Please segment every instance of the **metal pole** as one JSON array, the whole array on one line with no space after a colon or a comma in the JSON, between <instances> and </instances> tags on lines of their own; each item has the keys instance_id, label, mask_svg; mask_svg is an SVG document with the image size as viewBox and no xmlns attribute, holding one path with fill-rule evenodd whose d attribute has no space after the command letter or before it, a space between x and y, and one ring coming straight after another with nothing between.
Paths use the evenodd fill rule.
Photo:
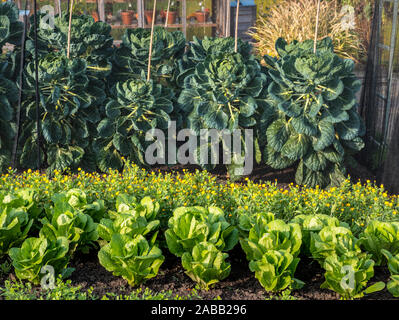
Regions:
<instances>
[{"instance_id":1,"label":"metal pole","mask_svg":"<svg viewBox=\"0 0 399 320\"><path fill-rule=\"evenodd\" d=\"M23 80L23 74L25 59L25 51L26 35L28 20L26 13L27 9L27 5L28 1L26 0L25 3L24 14L23 18L24 26L22 35L21 46L20 68L19 75L19 87L18 102L16 114L16 121L17 131L14 140L12 155L12 167L15 168L16 166L16 156L18 148L18 143L20 132L20 126L21 106L22 102Z\"/></svg>"},{"instance_id":2,"label":"metal pole","mask_svg":"<svg viewBox=\"0 0 399 320\"><path fill-rule=\"evenodd\" d=\"M41 162L40 137L41 139L40 130L40 104L38 76L38 52L37 29L37 2L38 1L34 0L34 40L35 50L34 48L35 55L34 59L35 63L35 92L36 114L36 118L37 140L37 169L40 170L41 166Z\"/></svg>"}]
</instances>

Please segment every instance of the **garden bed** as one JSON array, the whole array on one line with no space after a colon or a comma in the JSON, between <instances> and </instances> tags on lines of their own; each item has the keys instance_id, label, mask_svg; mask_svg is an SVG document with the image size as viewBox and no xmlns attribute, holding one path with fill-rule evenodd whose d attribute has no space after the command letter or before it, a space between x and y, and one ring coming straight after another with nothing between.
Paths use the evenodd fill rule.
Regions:
<instances>
[{"instance_id":1,"label":"garden bed","mask_svg":"<svg viewBox=\"0 0 399 320\"><path fill-rule=\"evenodd\" d=\"M340 298L334 291L319 288L324 281L324 271L316 260L300 256L300 261L294 276L306 284L301 289L274 293L266 292L249 268L249 263L239 243L230 251L228 260L231 265L231 273L208 291L196 288L196 283L186 275L180 258L169 252L163 233L167 227L167 221L177 207L192 205L210 206L214 205L224 208L227 220L236 225L239 215L249 213L254 215L258 212L273 212L277 218L289 221L298 214L325 214L336 217L348 223L356 236L360 234L370 221L377 218L387 221L395 220L398 207L398 197L388 195L382 186L378 187L369 181L374 178L367 171L359 169L351 173L353 180L360 179L364 184L346 181L341 187L327 190L313 189L297 186L289 182L293 171L287 170L270 173L267 168L257 167L250 178L246 177L234 183L226 179L222 171L212 175L206 172L196 171L196 167L158 167L148 172L126 162L125 170L121 173L112 170L107 174L89 173L79 170L77 174L65 175L56 172L53 177L30 170L16 174L12 170L0 177L3 191L13 192L29 188L39 197L35 200L42 204L48 203L54 194L77 188L86 192L88 204L99 199L105 200L106 210L113 210L118 194L126 192L141 199L145 196L150 196L160 203L161 234L157 237L161 240L159 245L165 258L156 277L149 279L145 283L133 288L121 277L114 276L100 264L97 254L99 247L87 254L76 252L68 265L76 269L69 278L71 289L64 289L59 299L65 298L75 289L73 297L78 298L77 292L86 299L98 299L105 296L111 299L118 297L141 299L150 299L156 297L166 299L246 299L253 300L276 299L333 300ZM46 293L37 285L31 290L27 282L21 287L12 266L7 273L0 273L0 287L4 291L1 299L35 298L31 291L38 295ZM388 283L390 276L387 267L376 267L368 285L381 281ZM395 299L386 289L367 295L362 299ZM10 261L10 258L3 258L0 262ZM35 237L37 231L29 233ZM6 280L11 281L6 286Z\"/></svg>"},{"instance_id":2,"label":"garden bed","mask_svg":"<svg viewBox=\"0 0 399 320\"><path fill-rule=\"evenodd\" d=\"M188 299L202 299L211 300L215 299L230 300L263 300L267 299L329 300L339 300L338 295L332 291L319 288L324 280L323 270L316 262L306 258L301 260L296 272L296 277L306 282L304 288L283 294L270 294L265 291L250 271L245 256L239 248L230 253L232 267L232 271L229 277L208 291L202 290L196 290L195 285L191 279L185 275L179 259L168 253L164 264L160 269L158 276L139 287L144 293L147 288L155 294L172 291L168 298L177 297ZM114 276L99 264L97 256L93 254L88 256L76 257L71 264L76 269L70 278L72 286L79 287L81 292L87 292L88 289L92 288L91 296L102 297L106 295L129 296L132 292L136 292L138 288L131 288L124 279ZM386 290L369 295L363 300L397 300ZM389 278L389 272L383 268L376 268L376 274L371 283L378 281L388 282ZM4 286L4 280L16 281L15 275L11 274L0 279L0 288ZM35 288L40 292L40 285ZM0 295L0 300L5 298Z\"/></svg>"}]
</instances>

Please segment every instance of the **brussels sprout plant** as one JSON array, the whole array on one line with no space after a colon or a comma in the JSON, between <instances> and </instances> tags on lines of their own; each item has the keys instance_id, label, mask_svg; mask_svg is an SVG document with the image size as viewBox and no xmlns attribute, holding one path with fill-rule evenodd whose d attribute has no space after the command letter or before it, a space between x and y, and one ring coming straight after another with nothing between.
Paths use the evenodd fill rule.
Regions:
<instances>
[{"instance_id":1,"label":"brussels sprout plant","mask_svg":"<svg viewBox=\"0 0 399 320\"><path fill-rule=\"evenodd\" d=\"M267 138L267 146L264 151L264 157L267 164L276 169L280 169L297 164L297 169L295 178L297 183L313 187L317 186L338 185L345 177L345 161L353 160L350 156L363 148L364 144L361 138L365 130L363 122L357 112L357 106L355 94L359 89L362 83L353 75L354 61L347 59L343 59L334 54L331 39L326 38L318 43L318 50L314 54L310 45L313 41L295 42L288 45L281 37L276 43L279 59L265 56L265 61L270 66L269 75L273 80L267 88L275 109L275 115L271 114L272 122L264 133Z\"/></svg>"}]
</instances>

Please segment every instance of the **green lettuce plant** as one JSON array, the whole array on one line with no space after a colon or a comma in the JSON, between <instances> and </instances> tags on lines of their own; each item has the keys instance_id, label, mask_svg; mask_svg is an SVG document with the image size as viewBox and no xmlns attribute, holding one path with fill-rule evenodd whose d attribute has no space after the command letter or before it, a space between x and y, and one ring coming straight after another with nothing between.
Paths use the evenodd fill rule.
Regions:
<instances>
[{"instance_id":1,"label":"green lettuce plant","mask_svg":"<svg viewBox=\"0 0 399 320\"><path fill-rule=\"evenodd\" d=\"M186 252L192 252L194 246L201 242L205 241L213 244L219 251L228 251L234 248L238 240L238 232L235 226L230 225L227 221L223 212L220 208L214 207L207 208L196 206L194 207L181 207L174 210L173 215L168 222L169 227L165 233L166 242L170 252L179 257L180 257Z\"/></svg>"},{"instance_id":2,"label":"green lettuce plant","mask_svg":"<svg viewBox=\"0 0 399 320\"><path fill-rule=\"evenodd\" d=\"M32 237L25 240L20 248L14 247L10 249L9 254L10 257L15 270L15 275L22 280L27 280L35 284L39 284L41 278L45 273L41 273L43 267L47 265L53 267L55 272L54 277L60 274L64 277L68 277L74 269L67 267L70 258L68 254L69 248L68 240L64 237L60 237L53 240L41 237L36 239Z\"/></svg>"},{"instance_id":3,"label":"green lettuce plant","mask_svg":"<svg viewBox=\"0 0 399 320\"><path fill-rule=\"evenodd\" d=\"M120 194L116 200L116 205L117 211L108 211L109 218L103 218L98 226L99 237L106 241L110 241L114 233L123 234L132 237L139 235L145 236L153 231L157 230L160 225L160 221L156 219L160 208L159 203L149 197L145 197L139 202L137 202L136 198L127 194ZM158 232L154 232L152 237L156 237Z\"/></svg>"},{"instance_id":4,"label":"green lettuce plant","mask_svg":"<svg viewBox=\"0 0 399 320\"><path fill-rule=\"evenodd\" d=\"M4 202L0 204L0 258L7 254L11 247L20 245L27 236L30 229L33 223L33 219L29 218L28 212L22 208L15 208L8 206Z\"/></svg>"},{"instance_id":5,"label":"green lettuce plant","mask_svg":"<svg viewBox=\"0 0 399 320\"><path fill-rule=\"evenodd\" d=\"M221 252L214 244L205 241L199 243L194 246L192 252L185 252L182 256L182 265L185 270L185 272L193 281L197 282L201 289L209 290L211 286L224 279L230 274L231 266L228 262L225 261L229 254Z\"/></svg>"},{"instance_id":6,"label":"green lettuce plant","mask_svg":"<svg viewBox=\"0 0 399 320\"><path fill-rule=\"evenodd\" d=\"M133 238L127 235L113 234L110 242L101 248L98 254L100 264L115 275L117 276L121 276L132 286L136 286L157 275L159 268L165 259L160 249L147 241L143 236L139 235Z\"/></svg>"},{"instance_id":7,"label":"green lettuce plant","mask_svg":"<svg viewBox=\"0 0 399 320\"><path fill-rule=\"evenodd\" d=\"M331 254L325 259L323 267L326 271L325 276L325 281L321 286L321 288L331 289L340 295L341 299L347 300L351 299L360 298L367 294L379 291L385 288L385 284L382 282L378 282L366 288L368 281L374 276L374 261L370 259L370 255L360 254L348 256L344 254L339 256L335 254Z\"/></svg>"},{"instance_id":8,"label":"green lettuce plant","mask_svg":"<svg viewBox=\"0 0 399 320\"><path fill-rule=\"evenodd\" d=\"M73 188L63 193L54 194L52 197L52 201L54 202L56 206L63 206L65 203L68 209L70 205L74 210L78 210L85 214L89 215L96 224L106 215L106 211L104 201L100 199L89 203L87 197L86 193L80 189L76 188Z\"/></svg>"},{"instance_id":9,"label":"green lettuce plant","mask_svg":"<svg viewBox=\"0 0 399 320\"><path fill-rule=\"evenodd\" d=\"M356 92L360 89L361 83L353 74L354 62L348 59L343 59L334 54L331 39L326 38L318 42L317 50L314 54L311 40L302 43L295 41L288 45L281 37L276 43L276 49L279 54L278 59L267 56L263 57L270 68L268 73L272 79L267 91L273 103L275 113L269 113L270 124L264 133L267 139L267 146L264 151L264 158L267 164L276 169L280 169L295 165L297 167L295 179L298 184L314 187L318 185L322 187L341 184L345 177L345 164L354 162L351 155L362 149L365 145L360 137L364 134L365 128L362 120L357 112Z\"/></svg>"},{"instance_id":10,"label":"green lettuce plant","mask_svg":"<svg viewBox=\"0 0 399 320\"><path fill-rule=\"evenodd\" d=\"M135 197L127 194L119 194L116 200L116 205L117 213L130 213L137 216L141 216L145 218L149 221L154 220L158 215L160 208L159 202L156 201L150 197L145 196L139 203ZM114 213L110 212L111 216Z\"/></svg>"},{"instance_id":11,"label":"green lettuce plant","mask_svg":"<svg viewBox=\"0 0 399 320\"><path fill-rule=\"evenodd\" d=\"M300 258L296 258L287 250L267 250L260 259L250 261L249 266L251 271L255 272L255 276L266 291L277 292L285 289L290 286L294 289L298 289L305 284L301 281L293 277Z\"/></svg>"},{"instance_id":12,"label":"green lettuce plant","mask_svg":"<svg viewBox=\"0 0 399 320\"><path fill-rule=\"evenodd\" d=\"M337 227L340 226L350 228L346 223L340 222L337 218L323 214L319 214L309 215L302 214L294 217L291 221L293 223L297 223L300 225L302 233L302 242L301 253L307 256L311 256L310 248L311 242L311 233L317 233L327 226Z\"/></svg>"},{"instance_id":13,"label":"green lettuce plant","mask_svg":"<svg viewBox=\"0 0 399 320\"><path fill-rule=\"evenodd\" d=\"M151 80L147 82L143 73L142 78L129 80L122 82L118 82L113 89L113 98L108 101L105 108L106 117L98 123L97 129L99 138L95 142L95 147L98 166L103 172L111 168L118 169L122 167L123 163L121 157L123 156L139 164L145 165L145 149L154 141L146 141L145 136L147 131L153 129L167 129L170 118L170 114L173 110L173 105L172 100L174 95L172 90L161 85L155 83Z\"/></svg>"},{"instance_id":14,"label":"green lettuce plant","mask_svg":"<svg viewBox=\"0 0 399 320\"><path fill-rule=\"evenodd\" d=\"M388 268L390 272L391 276L390 280L387 284L387 288L390 293L395 297L399 297L399 254L393 255L395 254L393 254L387 250L383 249L381 249L381 253L384 255L388 262Z\"/></svg>"},{"instance_id":15,"label":"green lettuce plant","mask_svg":"<svg viewBox=\"0 0 399 320\"><path fill-rule=\"evenodd\" d=\"M246 255L248 261L258 260L262 259L263 255L270 250L280 251L278 250L285 250L290 253L295 257L299 254L302 241L302 236L300 227L298 224L290 223L286 223L282 220L278 219L268 222L260 214L249 232L248 238L240 238L240 243L242 248Z\"/></svg>"},{"instance_id":16,"label":"green lettuce plant","mask_svg":"<svg viewBox=\"0 0 399 320\"><path fill-rule=\"evenodd\" d=\"M326 226L318 233L311 233L310 250L312 257L318 261L322 266L325 259L334 254L340 256L346 255L347 256L355 256L361 253L361 251L358 245L358 239L354 237L350 229L340 226Z\"/></svg>"},{"instance_id":17,"label":"green lettuce plant","mask_svg":"<svg viewBox=\"0 0 399 320\"><path fill-rule=\"evenodd\" d=\"M116 200L116 204L117 212L109 211L108 215L111 218L103 218L98 226L98 231L101 238L106 241L111 241L112 235L116 233L129 236L133 238L134 236L139 235L145 236L150 233L158 229L160 225L160 221L156 219L160 208L159 203L149 197L145 197L139 202L137 202L136 198L127 194L120 194ZM157 235L156 231L152 236L154 239Z\"/></svg>"},{"instance_id":18,"label":"green lettuce plant","mask_svg":"<svg viewBox=\"0 0 399 320\"><path fill-rule=\"evenodd\" d=\"M238 222L237 226L240 233L240 237L244 238L248 238L250 230L255 224L258 225L262 225L266 226L271 221L275 220L275 217L273 213L269 212L261 212L253 214L247 212L243 212L239 214L238 218Z\"/></svg>"},{"instance_id":19,"label":"green lettuce plant","mask_svg":"<svg viewBox=\"0 0 399 320\"><path fill-rule=\"evenodd\" d=\"M7 191L0 192L0 208L10 210L14 209L19 212L19 211L23 211L27 213L29 220L33 220L29 233L33 234L38 231L41 227L40 219L44 216L45 212L42 204L39 199L39 194L31 188L25 188L17 190L6 192Z\"/></svg>"},{"instance_id":20,"label":"green lettuce plant","mask_svg":"<svg viewBox=\"0 0 399 320\"><path fill-rule=\"evenodd\" d=\"M360 247L372 255L373 261L374 259L376 265L379 266L387 263L387 261L382 253L383 248L384 249L395 255L399 253L399 222L385 222L374 220L370 221L364 231L360 234L359 239L359 243Z\"/></svg>"},{"instance_id":21,"label":"green lettuce plant","mask_svg":"<svg viewBox=\"0 0 399 320\"><path fill-rule=\"evenodd\" d=\"M52 207L46 208L46 217L41 220L42 226L39 235L53 241L60 237L65 237L69 242L69 253L73 254L76 249L86 254L98 239L97 225L90 216L75 208L69 203L76 204L70 196L71 191L63 193L57 194L52 197L54 204Z\"/></svg>"}]
</instances>

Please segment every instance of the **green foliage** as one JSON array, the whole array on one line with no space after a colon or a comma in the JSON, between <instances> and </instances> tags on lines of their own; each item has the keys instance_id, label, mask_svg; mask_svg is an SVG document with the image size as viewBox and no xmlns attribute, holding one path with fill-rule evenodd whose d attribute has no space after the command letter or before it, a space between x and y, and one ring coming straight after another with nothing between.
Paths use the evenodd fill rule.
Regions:
<instances>
[{"instance_id":1,"label":"green foliage","mask_svg":"<svg viewBox=\"0 0 399 320\"><path fill-rule=\"evenodd\" d=\"M99 122L97 128L99 138L95 143L98 167L103 171L113 168L118 169L122 168L122 156L126 157L137 163L145 165L144 159L146 147L154 141L146 141L145 136L147 131L153 129L167 129L170 118L170 114L173 110L173 105L172 100L174 95L172 90L152 81L147 82L142 74L143 79L134 79L123 82L118 82L114 88L113 99L109 100L105 108L106 117Z\"/></svg>"},{"instance_id":2,"label":"green foliage","mask_svg":"<svg viewBox=\"0 0 399 320\"><path fill-rule=\"evenodd\" d=\"M303 286L303 282L297 279L293 278L297 265L300 259L295 257L287 250L267 250L260 259L250 261L249 266L251 271L255 272L255 276L267 292L275 292L283 290L292 285L295 290Z\"/></svg>"},{"instance_id":3,"label":"green foliage","mask_svg":"<svg viewBox=\"0 0 399 320\"><path fill-rule=\"evenodd\" d=\"M75 250L83 251L82 252L87 254L90 248L98 240L97 225L90 216L75 208L70 204L79 205L79 199L76 195L78 190L70 190L69 192L56 194L52 197L54 204L52 207L46 209L46 217L41 220L43 226L40 231L40 236L53 241L60 237L65 237L69 242L69 254L73 254Z\"/></svg>"},{"instance_id":4,"label":"green foliage","mask_svg":"<svg viewBox=\"0 0 399 320\"><path fill-rule=\"evenodd\" d=\"M102 247L98 254L100 264L115 275L118 276L122 276L132 287L140 284L147 280L156 276L161 265L165 259L160 249L147 241L143 236L139 235L133 238L126 235L113 234L110 243Z\"/></svg>"},{"instance_id":5,"label":"green foliage","mask_svg":"<svg viewBox=\"0 0 399 320\"><path fill-rule=\"evenodd\" d=\"M238 224L237 226L240 232L240 236L243 238L248 238L251 228L255 226L256 225L266 225L270 222L276 219L273 213L269 212L261 212L254 214L248 213L250 212L246 212L244 213L240 213L238 217Z\"/></svg>"},{"instance_id":6,"label":"green foliage","mask_svg":"<svg viewBox=\"0 0 399 320\"><path fill-rule=\"evenodd\" d=\"M10 73L6 70L8 65L5 61L3 64L0 60L0 133L0 173L10 162L11 158L12 144L16 131L14 108L18 98L18 90L16 84L11 79ZM0 15L0 19L4 16ZM0 13L1 15L1 6L0 8ZM0 47L1 49L1 42Z\"/></svg>"},{"instance_id":7,"label":"green foliage","mask_svg":"<svg viewBox=\"0 0 399 320\"><path fill-rule=\"evenodd\" d=\"M394 255L392 253L385 249L381 249L381 252L385 257L388 262L388 268L390 272L391 276L390 280L387 284L387 288L390 293L395 297L399 297L399 254Z\"/></svg>"},{"instance_id":8,"label":"green foliage","mask_svg":"<svg viewBox=\"0 0 399 320\"><path fill-rule=\"evenodd\" d=\"M187 275L192 279L197 282L200 287L208 290L210 286L225 278L229 275L231 266L225 260L229 255L222 252L232 250L238 241L238 231L236 227L227 222L223 211L219 208L211 206L207 208L196 206L194 207L181 207L174 210L173 215L168 222L169 228L165 233L166 242L170 252L174 254L182 259L182 263Z\"/></svg>"},{"instance_id":9,"label":"green foliage","mask_svg":"<svg viewBox=\"0 0 399 320\"><path fill-rule=\"evenodd\" d=\"M369 222L369 223L361 235L360 234L359 243L360 247L366 251L372 254L372 258L377 266L383 265L387 262L383 255L382 250L386 250L395 255L399 253L399 222L385 222L374 220Z\"/></svg>"},{"instance_id":10,"label":"green foliage","mask_svg":"<svg viewBox=\"0 0 399 320\"><path fill-rule=\"evenodd\" d=\"M169 228L165 233L166 242L170 252L180 257L186 252L191 252L196 244L206 241L214 245L219 251L228 251L234 248L238 240L238 232L235 226L230 225L227 221L223 212L220 208L212 207L207 208L196 206L194 207L181 207L174 210L173 215L168 222Z\"/></svg>"},{"instance_id":11,"label":"green foliage","mask_svg":"<svg viewBox=\"0 0 399 320\"><path fill-rule=\"evenodd\" d=\"M266 92L265 87L268 80L259 63L253 56L248 57L227 50L216 55L211 54L206 57L204 61L196 64L194 69L188 66L181 76L184 80L183 89L180 94L177 103L180 110L187 118L187 126L194 132L198 134L201 129L214 129L229 133L235 130L254 128L257 122L256 118L271 108L266 100ZM245 156L248 152L241 141L240 151L231 149L228 145L222 144L223 152L230 155L231 163L227 165L230 176L235 177L235 167L240 166L239 157ZM215 163L208 164L208 159L201 159L200 154L205 150L209 155L209 150L214 150L214 144L223 141L221 133L216 140L201 147L207 150L198 148L195 155L195 159L198 164L209 170L215 168ZM255 150L258 142L253 141Z\"/></svg>"},{"instance_id":12,"label":"green foliage","mask_svg":"<svg viewBox=\"0 0 399 320\"><path fill-rule=\"evenodd\" d=\"M317 52L313 54L313 48L311 40L300 43L295 41L288 45L281 37L276 43L276 49L280 56L279 59L265 56L265 61L270 67L269 74L272 80L268 88L268 92L273 102L275 113L270 116L273 120L266 131L267 143L264 153L266 163L275 169L281 169L298 163L295 180L299 184L313 187L317 186L338 185L345 179L345 161L353 160L350 156L363 148L364 144L360 137L364 134L365 129L362 121L356 110L357 106L355 94L360 89L360 83L353 74L354 61L340 58L333 51L331 40L327 37L319 42Z\"/></svg>"},{"instance_id":13,"label":"green foliage","mask_svg":"<svg viewBox=\"0 0 399 320\"><path fill-rule=\"evenodd\" d=\"M16 3L9 1L4 2L0 3L0 49L7 43L18 45L21 40L22 31L23 27L21 22L19 20L19 11Z\"/></svg>"},{"instance_id":14,"label":"green foliage","mask_svg":"<svg viewBox=\"0 0 399 320\"><path fill-rule=\"evenodd\" d=\"M329 216L324 214L306 215L302 214L294 217L291 221L293 223L297 223L300 225L302 233L302 241L301 254L308 256L311 256L310 248L311 244L311 233L319 233L323 228L327 226L336 227L340 226L350 228L347 224L341 222L335 217Z\"/></svg>"},{"instance_id":15,"label":"green foliage","mask_svg":"<svg viewBox=\"0 0 399 320\"><path fill-rule=\"evenodd\" d=\"M189 48L184 54L181 59L177 60L175 70L176 83L180 88L184 88L184 79L190 74L194 73L196 65L205 61L209 57L216 57L222 54L229 53L234 54L235 40L233 37L219 38L211 38L206 36L202 39L198 39L195 35L193 39L189 44ZM237 52L241 54L245 60L253 59L252 52L252 47L250 43L238 39Z\"/></svg>"},{"instance_id":16,"label":"green foliage","mask_svg":"<svg viewBox=\"0 0 399 320\"><path fill-rule=\"evenodd\" d=\"M12 193L0 193L0 258L7 254L11 247L20 245L27 236L29 231L31 228L34 221L34 215L30 216L30 212L34 213L34 210L28 211L34 206L32 201L27 205L25 200L29 199L29 191L22 191L14 194Z\"/></svg>"},{"instance_id":17,"label":"green foliage","mask_svg":"<svg viewBox=\"0 0 399 320\"><path fill-rule=\"evenodd\" d=\"M368 281L374 276L374 261L368 258L371 256L364 254L360 254L356 256L352 256L331 254L326 259L324 263L324 267L326 271L325 276L325 281L321 286L321 288L326 288L337 292L344 300L359 298L363 297L364 295L379 291L385 288L385 284L382 282L378 282L366 288Z\"/></svg>"},{"instance_id":18,"label":"green foliage","mask_svg":"<svg viewBox=\"0 0 399 320\"><path fill-rule=\"evenodd\" d=\"M86 60L80 58L68 59L60 54L50 53L39 60L40 108L39 112L41 119L41 129L43 137L43 147L47 157L48 171L56 170L63 171L68 167L77 168L85 155L89 154L91 149L90 140L95 137L95 125L100 119L100 107L105 98L104 85L101 81L89 77ZM37 158L36 146L35 141L37 136L35 123L36 119L36 106L33 98L35 85L34 62L27 64L25 75L26 85L26 94L32 98L24 101L23 109L26 117L21 135L22 145L21 165L25 167L35 167Z\"/></svg>"},{"instance_id":19,"label":"green foliage","mask_svg":"<svg viewBox=\"0 0 399 320\"><path fill-rule=\"evenodd\" d=\"M105 207L104 200L100 199L96 200L91 203L88 203L87 196L85 192L77 188L73 188L59 195L54 195L54 198L57 203L66 202L75 210L78 210L85 214L89 215L93 220L93 221L97 223L106 215L106 211Z\"/></svg>"},{"instance_id":20,"label":"green foliage","mask_svg":"<svg viewBox=\"0 0 399 320\"><path fill-rule=\"evenodd\" d=\"M69 245L68 240L64 237L60 237L55 240L46 239L42 237L36 238L31 237L25 240L20 248L14 247L9 250L9 255L15 270L15 275L22 280L27 280L38 285L43 274L41 273L42 267L47 266L47 265L53 267L55 272L54 276L61 274L61 276L66 277L74 270L66 267L69 261L68 250L69 252Z\"/></svg>"},{"instance_id":21,"label":"green foliage","mask_svg":"<svg viewBox=\"0 0 399 320\"><path fill-rule=\"evenodd\" d=\"M20 244L26 237L33 222L29 217L26 211L9 207L0 204L0 258L7 254L9 250L12 246L16 246Z\"/></svg>"},{"instance_id":22,"label":"green foliage","mask_svg":"<svg viewBox=\"0 0 399 320\"><path fill-rule=\"evenodd\" d=\"M241 247L245 253L249 263L250 271L255 272L255 276L266 291L270 291L275 292L283 290L290 286L296 289L302 286L303 282L293 277L299 260L297 257L300 251L302 240L301 230L299 224L295 223L285 223L283 220L275 219L272 213L259 213L250 218L243 214L239 219L239 229L245 231L241 233L240 240Z\"/></svg>"},{"instance_id":23,"label":"green foliage","mask_svg":"<svg viewBox=\"0 0 399 320\"><path fill-rule=\"evenodd\" d=\"M202 128L223 130L224 129L232 130L240 128L248 128L252 127L256 124L255 115L259 103L263 103L263 87L266 82L266 77L261 71L260 64L254 58L250 59L246 59L239 53L222 53L216 56L208 56L205 61L197 64L194 73L186 77L184 81L184 89L179 96L178 103L179 107L185 112L189 113L188 123L190 128L196 132Z\"/></svg>"},{"instance_id":24,"label":"green foliage","mask_svg":"<svg viewBox=\"0 0 399 320\"><path fill-rule=\"evenodd\" d=\"M93 289L89 288L87 292L83 292L81 286L71 286L71 280L63 281L61 277L58 277L55 283L55 287L52 289L36 291L29 282L24 283L19 281L17 283L16 281L12 282L8 280L5 281L4 288L0 288L0 296L3 296L5 300L95 300L99 298L92 294Z\"/></svg>"},{"instance_id":25,"label":"green foliage","mask_svg":"<svg viewBox=\"0 0 399 320\"><path fill-rule=\"evenodd\" d=\"M147 72L151 31L150 29L136 28L126 30L122 38L122 44L115 52L113 59L113 72L112 76L115 81L124 81L132 78L137 78L143 71ZM163 27L156 26L154 30L153 45L153 49L151 57L151 76L156 82L171 85L171 78L174 71L174 65L176 60L181 57L184 52L186 42L183 33L180 31L167 32Z\"/></svg>"},{"instance_id":26,"label":"green foliage","mask_svg":"<svg viewBox=\"0 0 399 320\"><path fill-rule=\"evenodd\" d=\"M106 241L111 241L113 234L117 234L126 235L132 238L138 235L145 236L153 231L157 230L160 224L160 221L155 219L157 216L159 209L159 204L151 199L150 197L144 197L140 203L136 203L136 199L126 194L118 196L116 203L117 212L109 211L110 219L102 219L98 227L99 237ZM158 236L156 232L153 236L154 237Z\"/></svg>"},{"instance_id":27,"label":"green foliage","mask_svg":"<svg viewBox=\"0 0 399 320\"><path fill-rule=\"evenodd\" d=\"M182 256L182 264L186 273L193 281L197 282L201 289L209 290L211 286L224 279L230 274L231 266L228 262L225 261L229 254L221 252L214 244L205 241L199 243L194 246L192 252L185 252Z\"/></svg>"},{"instance_id":28,"label":"green foliage","mask_svg":"<svg viewBox=\"0 0 399 320\"><path fill-rule=\"evenodd\" d=\"M353 235L350 229L342 226L327 226L322 228L319 233L311 233L310 250L313 258L315 259L323 266L325 259L332 255L343 256L355 256L361 253L361 251L358 245L358 240Z\"/></svg>"},{"instance_id":29,"label":"green foliage","mask_svg":"<svg viewBox=\"0 0 399 320\"><path fill-rule=\"evenodd\" d=\"M249 232L248 238L241 237L240 242L241 246L246 255L248 261L261 260L265 253L271 250L277 251L284 250L292 254L295 258L299 253L302 241L302 236L300 227L298 224L290 223L286 223L282 220L279 219L270 221L262 215L259 214Z\"/></svg>"},{"instance_id":30,"label":"green foliage","mask_svg":"<svg viewBox=\"0 0 399 320\"><path fill-rule=\"evenodd\" d=\"M91 15L77 15L73 14L71 22L70 57L75 58L85 58L87 65L87 71L92 73L97 76L110 74L111 66L109 59L113 53L113 39L111 35L111 25L101 21L95 22ZM43 13L38 15L38 46L39 54L44 56L52 52L59 52L66 57L67 51L67 47L69 20L69 14L56 15L52 21L54 26L50 25L48 15ZM34 29L30 28L29 37L26 44L26 48L34 56ZM33 17L31 17L31 25L33 25Z\"/></svg>"}]
</instances>

